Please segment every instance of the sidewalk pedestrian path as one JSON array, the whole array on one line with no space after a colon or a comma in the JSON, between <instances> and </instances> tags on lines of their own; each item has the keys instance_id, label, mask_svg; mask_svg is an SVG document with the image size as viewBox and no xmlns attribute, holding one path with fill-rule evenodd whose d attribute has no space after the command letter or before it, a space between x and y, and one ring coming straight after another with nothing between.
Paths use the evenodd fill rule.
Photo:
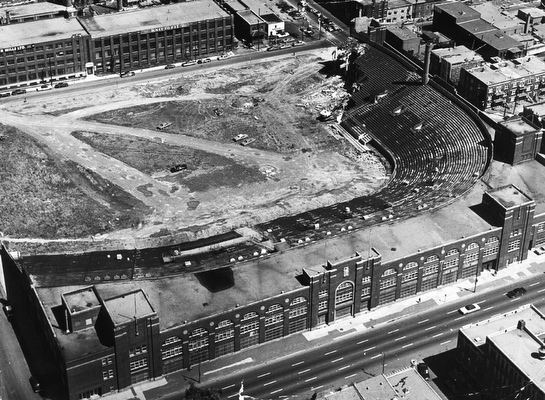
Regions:
<instances>
[{"instance_id":1,"label":"sidewalk pedestrian path","mask_svg":"<svg viewBox=\"0 0 545 400\"><path fill-rule=\"evenodd\" d=\"M155 381L149 382L121 392L108 395L108 399L117 400L141 400L158 398L162 395L176 392L183 393L190 384L200 381L205 384L212 384L216 380L231 374L264 365L305 352L310 348L321 346L377 326L381 324L391 322L431 308L454 302L464 297L468 297L468 302L475 289L475 278L473 277L423 293L356 315L313 330L293 335L244 350L237 353L209 361L194 367L190 370L179 371ZM545 255L539 257L530 251L528 257L524 262L513 264L497 273L486 270L478 277L476 288L478 294L528 278L545 272Z\"/></svg>"}]
</instances>

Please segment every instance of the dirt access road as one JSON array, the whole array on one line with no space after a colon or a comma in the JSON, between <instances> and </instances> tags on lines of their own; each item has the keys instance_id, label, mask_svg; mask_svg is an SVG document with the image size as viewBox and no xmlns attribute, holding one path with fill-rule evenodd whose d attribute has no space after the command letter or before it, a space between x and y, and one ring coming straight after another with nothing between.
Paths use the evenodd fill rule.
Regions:
<instances>
[{"instance_id":1,"label":"dirt access road","mask_svg":"<svg viewBox=\"0 0 545 400\"><path fill-rule=\"evenodd\" d=\"M324 49L257 63L253 61L202 71L185 72L179 69L170 77L136 84L119 80L107 82L102 87L82 88L80 92L65 94L61 91L31 98L25 102L13 100L2 105L4 124L16 127L44 145L53 157L74 162L104 178L152 209L142 225L94 235L94 240L107 239L131 240L140 237L176 235L180 240L190 240L286 215L346 200L375 191L388 180L384 167L372 154L360 155L314 121L325 95L329 80L320 72L332 49ZM170 175L167 160L161 165L161 150L191 149L206 158L210 155L219 160L212 166L204 164L187 174ZM154 130L154 125L165 116L155 111L165 104L174 104L176 122L170 132ZM256 175L249 181L235 177L222 183L220 173L226 164L236 164ZM231 141L232 134L246 128L257 137L256 146L243 147ZM139 153L129 156L122 150L132 141L138 141ZM224 116L210 116L210 105L223 106ZM247 102L258 95L263 103L248 108ZM152 168L148 165L154 156L160 160ZM208 181L206 185L195 185L199 179ZM207 130L207 124L213 124L213 131ZM86 133L82 136L73 135L77 131ZM144 112L144 119L137 117ZM89 201L96 201L91 194Z\"/></svg>"}]
</instances>

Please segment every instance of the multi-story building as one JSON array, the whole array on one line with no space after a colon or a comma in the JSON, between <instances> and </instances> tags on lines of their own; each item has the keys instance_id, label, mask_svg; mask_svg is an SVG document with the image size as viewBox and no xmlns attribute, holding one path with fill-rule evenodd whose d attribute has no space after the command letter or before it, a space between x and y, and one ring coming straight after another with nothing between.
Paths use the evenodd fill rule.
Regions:
<instances>
[{"instance_id":1,"label":"multi-story building","mask_svg":"<svg viewBox=\"0 0 545 400\"><path fill-rule=\"evenodd\" d=\"M516 60L499 62L461 70L458 90L461 95L477 107L483 110L498 106L509 107L513 104L522 100L537 101L545 90L545 62L535 56L528 56Z\"/></svg>"},{"instance_id":2,"label":"multi-story building","mask_svg":"<svg viewBox=\"0 0 545 400\"><path fill-rule=\"evenodd\" d=\"M437 75L444 80L454 85L457 85L460 77L460 72L462 68L469 69L483 64L484 60L479 54L462 45L459 46L433 49L431 53L430 62L430 72Z\"/></svg>"},{"instance_id":3,"label":"multi-story building","mask_svg":"<svg viewBox=\"0 0 545 400\"><path fill-rule=\"evenodd\" d=\"M537 308L533 306L523 306L511 312L495 316L484 321L469 325L459 330L457 348L459 355L459 361L472 375L477 376L484 385L490 398L503 398L537 400L543 400L545 396L545 386L543 380L543 365L545 357L545 346L543 334L545 330L545 315Z\"/></svg>"},{"instance_id":4,"label":"multi-story building","mask_svg":"<svg viewBox=\"0 0 545 400\"><path fill-rule=\"evenodd\" d=\"M232 17L211 0L200 0L173 4L168 6L144 9L114 14L107 14L79 20L91 39L88 57L93 63L97 73L126 71L133 69L140 69L185 60L196 59L228 51L232 49L233 29Z\"/></svg>"},{"instance_id":5,"label":"multi-story building","mask_svg":"<svg viewBox=\"0 0 545 400\"><path fill-rule=\"evenodd\" d=\"M76 19L65 19L55 18L10 25L0 25L0 90L16 87L22 84L37 84L41 81L48 81L65 77L85 76L88 57L89 36Z\"/></svg>"},{"instance_id":6,"label":"multi-story building","mask_svg":"<svg viewBox=\"0 0 545 400\"><path fill-rule=\"evenodd\" d=\"M76 9L72 7L68 7L48 2L38 2L4 7L0 9L0 25L26 22L45 19L62 17L66 18L76 16Z\"/></svg>"},{"instance_id":7,"label":"multi-story building","mask_svg":"<svg viewBox=\"0 0 545 400\"><path fill-rule=\"evenodd\" d=\"M349 238L342 236L269 255L254 262L158 279L128 279L136 276L134 254L126 249L112 254L104 252L82 255L24 257L14 261L4 248L2 252L3 269L9 271L6 276L16 275L24 282L35 307L36 320L41 322L50 347L54 350L58 367L71 399L122 389L132 383L158 376L255 345L318 326L464 278L476 277L482 269L504 269L514 262L525 258L531 245L545 242L545 214L534 215L535 202L512 185L484 193L481 206L489 210L487 220L457 212L457 219L449 219L449 230L443 229L433 215L425 215L391 225L381 225L351 233ZM64 268L70 268L72 278L85 283L66 286L54 285L56 274L63 274ZM44 275L42 269L54 264L55 273ZM100 271L86 269L98 266L105 268ZM10 292L11 283L2 279ZM417 225L419 234L415 237L413 230Z\"/></svg>"},{"instance_id":8,"label":"multi-story building","mask_svg":"<svg viewBox=\"0 0 545 400\"><path fill-rule=\"evenodd\" d=\"M420 37L414 32L406 27L393 26L389 26L386 30L386 34L385 41L393 47L398 50L406 53L411 56L418 56L420 49Z\"/></svg>"},{"instance_id":9,"label":"multi-story building","mask_svg":"<svg viewBox=\"0 0 545 400\"><path fill-rule=\"evenodd\" d=\"M524 117L518 116L502 121L497 124L494 140L495 156L498 160L514 165L533 160L540 151L542 144L542 132L541 127L532 123Z\"/></svg>"}]
</instances>

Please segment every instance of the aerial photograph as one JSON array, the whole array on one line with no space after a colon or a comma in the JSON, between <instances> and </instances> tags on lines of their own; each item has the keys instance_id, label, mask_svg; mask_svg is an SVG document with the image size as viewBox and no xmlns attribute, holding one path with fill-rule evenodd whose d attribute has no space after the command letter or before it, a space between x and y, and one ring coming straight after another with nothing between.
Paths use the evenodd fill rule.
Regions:
<instances>
[{"instance_id":1,"label":"aerial photograph","mask_svg":"<svg viewBox=\"0 0 545 400\"><path fill-rule=\"evenodd\" d=\"M515 0L0 0L0 383L1 400L545 400L545 30L545 1Z\"/></svg>"}]
</instances>

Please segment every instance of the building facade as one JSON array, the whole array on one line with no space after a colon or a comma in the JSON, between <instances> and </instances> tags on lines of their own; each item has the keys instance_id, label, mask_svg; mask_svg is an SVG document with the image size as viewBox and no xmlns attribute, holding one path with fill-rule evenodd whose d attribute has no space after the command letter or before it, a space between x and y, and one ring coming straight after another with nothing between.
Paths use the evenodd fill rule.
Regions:
<instances>
[{"instance_id":1,"label":"building facade","mask_svg":"<svg viewBox=\"0 0 545 400\"><path fill-rule=\"evenodd\" d=\"M542 144L542 131L540 127L535 125L524 117L517 116L507 120L498 122L494 139L495 156L499 160L514 165L533 160L540 151Z\"/></svg>"},{"instance_id":2,"label":"building facade","mask_svg":"<svg viewBox=\"0 0 545 400\"><path fill-rule=\"evenodd\" d=\"M432 49L430 60L430 73L437 75L442 79L454 85L457 85L459 81L461 69L463 68L468 69L482 65L485 61L480 55L464 46L457 46L451 47Z\"/></svg>"}]
</instances>

